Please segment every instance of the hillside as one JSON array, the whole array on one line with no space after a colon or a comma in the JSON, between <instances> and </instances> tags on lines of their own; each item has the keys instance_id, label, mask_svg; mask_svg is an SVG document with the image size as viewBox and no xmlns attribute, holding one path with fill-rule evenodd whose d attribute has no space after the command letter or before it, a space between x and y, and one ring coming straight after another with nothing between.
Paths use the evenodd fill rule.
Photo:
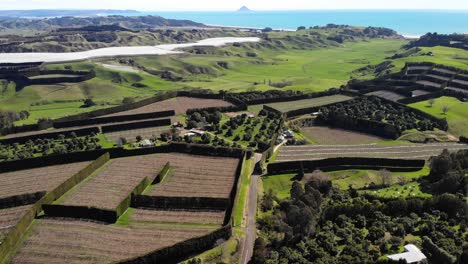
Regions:
<instances>
[{"instance_id":1,"label":"hillside","mask_svg":"<svg viewBox=\"0 0 468 264\"><path fill-rule=\"evenodd\" d=\"M34 19L22 19L12 18L0 19L0 31L4 34L11 34L29 32L49 32L61 28L76 28L90 26L115 25L131 29L150 29L160 27L201 27L205 25L187 20L168 19L157 16L130 16L112 15L110 16L102 16L80 17L69 16L52 18Z\"/></svg>"}]
</instances>

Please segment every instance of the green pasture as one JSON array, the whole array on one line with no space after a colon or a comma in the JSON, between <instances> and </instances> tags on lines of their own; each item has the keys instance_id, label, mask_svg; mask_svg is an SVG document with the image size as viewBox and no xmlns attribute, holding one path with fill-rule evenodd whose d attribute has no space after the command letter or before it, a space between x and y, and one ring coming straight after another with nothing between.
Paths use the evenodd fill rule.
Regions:
<instances>
[{"instance_id":1,"label":"green pasture","mask_svg":"<svg viewBox=\"0 0 468 264\"><path fill-rule=\"evenodd\" d=\"M420 110L430 114L438 118L446 118L448 122L449 126L449 132L457 136L464 135L468 135L468 102L462 102L457 99L450 97L441 97L436 99L434 105L431 107L427 101L417 102L419 103L410 104L409 106ZM445 115L442 110L444 106L448 107L448 111Z\"/></svg>"}]
</instances>

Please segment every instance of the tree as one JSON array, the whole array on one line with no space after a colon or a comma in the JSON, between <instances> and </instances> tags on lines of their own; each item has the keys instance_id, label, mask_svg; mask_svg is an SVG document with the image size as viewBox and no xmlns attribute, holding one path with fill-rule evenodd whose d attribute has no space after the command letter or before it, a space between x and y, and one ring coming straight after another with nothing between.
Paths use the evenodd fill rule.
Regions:
<instances>
[{"instance_id":1,"label":"tree","mask_svg":"<svg viewBox=\"0 0 468 264\"><path fill-rule=\"evenodd\" d=\"M443 112L445 116L449 110L448 106L443 106L442 108L442 112Z\"/></svg>"},{"instance_id":2,"label":"tree","mask_svg":"<svg viewBox=\"0 0 468 264\"><path fill-rule=\"evenodd\" d=\"M138 142L142 141L142 136L138 135L137 137L136 135L136 141Z\"/></svg>"},{"instance_id":3,"label":"tree","mask_svg":"<svg viewBox=\"0 0 468 264\"><path fill-rule=\"evenodd\" d=\"M85 99L83 106L84 107L91 107L96 105L96 103L90 98L86 98L88 99Z\"/></svg>"},{"instance_id":4,"label":"tree","mask_svg":"<svg viewBox=\"0 0 468 264\"><path fill-rule=\"evenodd\" d=\"M383 169L379 171L379 178L380 176L382 186L390 186L393 182L392 173L389 171L385 169Z\"/></svg>"},{"instance_id":5,"label":"tree","mask_svg":"<svg viewBox=\"0 0 468 264\"><path fill-rule=\"evenodd\" d=\"M266 33L271 32L274 30L270 27L267 27L263 29L262 32Z\"/></svg>"},{"instance_id":6,"label":"tree","mask_svg":"<svg viewBox=\"0 0 468 264\"><path fill-rule=\"evenodd\" d=\"M434 103L435 105L435 100L432 98L428 100L428 103L430 107L433 107Z\"/></svg>"},{"instance_id":7,"label":"tree","mask_svg":"<svg viewBox=\"0 0 468 264\"><path fill-rule=\"evenodd\" d=\"M300 26L296 29L299 31L302 30L306 30L306 27L304 26Z\"/></svg>"},{"instance_id":8,"label":"tree","mask_svg":"<svg viewBox=\"0 0 468 264\"><path fill-rule=\"evenodd\" d=\"M119 140L121 146L122 144L122 146L127 144L127 139L124 137L120 137Z\"/></svg>"},{"instance_id":9,"label":"tree","mask_svg":"<svg viewBox=\"0 0 468 264\"><path fill-rule=\"evenodd\" d=\"M202 139L202 143L205 144L210 144L211 142L211 137L208 133L204 133L201 138Z\"/></svg>"},{"instance_id":10,"label":"tree","mask_svg":"<svg viewBox=\"0 0 468 264\"><path fill-rule=\"evenodd\" d=\"M125 97L122 101L123 104L130 104L135 103L135 99L131 97Z\"/></svg>"}]
</instances>

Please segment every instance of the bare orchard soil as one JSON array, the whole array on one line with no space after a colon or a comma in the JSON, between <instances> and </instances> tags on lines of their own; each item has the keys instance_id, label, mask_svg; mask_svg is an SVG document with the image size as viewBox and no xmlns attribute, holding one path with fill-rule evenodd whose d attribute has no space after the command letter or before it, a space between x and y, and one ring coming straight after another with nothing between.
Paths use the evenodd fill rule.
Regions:
<instances>
[{"instance_id":1,"label":"bare orchard soil","mask_svg":"<svg viewBox=\"0 0 468 264\"><path fill-rule=\"evenodd\" d=\"M180 154L169 154L167 159L173 169L167 180L160 184L156 185L149 195L156 196L183 197L199 197L222 198L228 198L232 189L235 179L236 169L240 160L233 158L209 157L196 156Z\"/></svg>"},{"instance_id":2,"label":"bare orchard soil","mask_svg":"<svg viewBox=\"0 0 468 264\"><path fill-rule=\"evenodd\" d=\"M133 224L126 226L115 226L75 220L61 220L43 219L33 229L31 234L11 262L19 264L30 263L67 264L90 263L115 263L126 259L143 255L155 250L172 245L193 238L202 236L214 231L217 227L199 226L176 226L149 224Z\"/></svg>"},{"instance_id":3,"label":"bare orchard soil","mask_svg":"<svg viewBox=\"0 0 468 264\"><path fill-rule=\"evenodd\" d=\"M186 97L178 97L176 98L170 99L148 105L135 109L127 111L111 114L105 116L113 116L126 115L147 113L165 111L174 110L177 115L181 114L185 114L187 110L192 109L204 108L215 107L221 107L232 106L232 104L228 102L222 100L216 99L206 99Z\"/></svg>"},{"instance_id":4,"label":"bare orchard soil","mask_svg":"<svg viewBox=\"0 0 468 264\"><path fill-rule=\"evenodd\" d=\"M147 176L151 182L161 170L167 161L165 158L154 156L139 156L117 159L113 160L94 177L85 183L73 193L70 196L64 203L65 205L80 206L87 206L104 209L115 210L122 201L126 199L139 183Z\"/></svg>"},{"instance_id":5,"label":"bare orchard soil","mask_svg":"<svg viewBox=\"0 0 468 264\"><path fill-rule=\"evenodd\" d=\"M170 211L162 210L140 209L136 209L131 215L131 220L134 222L149 222L166 223L189 224L219 225L223 224L225 212L221 211Z\"/></svg>"},{"instance_id":6,"label":"bare orchard soil","mask_svg":"<svg viewBox=\"0 0 468 264\"><path fill-rule=\"evenodd\" d=\"M27 206L22 206L4 209L0 209L0 245L2 242L2 237L8 233L28 211L32 206L33 205L25 205Z\"/></svg>"},{"instance_id":7,"label":"bare orchard soil","mask_svg":"<svg viewBox=\"0 0 468 264\"><path fill-rule=\"evenodd\" d=\"M44 191L50 191L57 187L62 183L87 166L91 162L81 162L77 163L73 163L62 165L58 165L18 171L4 173L0 173L0 198L23 194L34 193Z\"/></svg>"},{"instance_id":8,"label":"bare orchard soil","mask_svg":"<svg viewBox=\"0 0 468 264\"><path fill-rule=\"evenodd\" d=\"M448 149L450 151L456 151L462 149L468 149L468 145L464 144L450 143L437 143L433 144L415 144L395 146L381 146L374 144L348 145L316 145L294 146L289 146L281 148L276 160L278 162L284 161L305 160L316 160L328 158L345 157L357 157L380 158L416 159L429 159L430 157L439 155L444 149Z\"/></svg>"},{"instance_id":9,"label":"bare orchard soil","mask_svg":"<svg viewBox=\"0 0 468 264\"><path fill-rule=\"evenodd\" d=\"M312 140L318 144L334 145L357 144L364 144L378 142L385 139L373 135L346 130L326 127L320 126L314 126L312 127L307 127L301 128L301 132L308 138Z\"/></svg>"}]
</instances>

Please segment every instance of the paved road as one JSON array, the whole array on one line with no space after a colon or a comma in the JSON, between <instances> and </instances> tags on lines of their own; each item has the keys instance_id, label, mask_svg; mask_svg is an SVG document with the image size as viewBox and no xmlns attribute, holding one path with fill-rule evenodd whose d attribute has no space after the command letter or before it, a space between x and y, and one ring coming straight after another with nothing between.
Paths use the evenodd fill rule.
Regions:
<instances>
[{"instance_id":1,"label":"paved road","mask_svg":"<svg viewBox=\"0 0 468 264\"><path fill-rule=\"evenodd\" d=\"M242 259L241 264L247 264L250 260L252 256L253 252L254 245L256 238L256 220L257 200L257 196L258 176L252 175L251 180L251 184L249 190L247 218L247 223L246 236L244 245L244 249L242 255Z\"/></svg>"},{"instance_id":2,"label":"paved road","mask_svg":"<svg viewBox=\"0 0 468 264\"><path fill-rule=\"evenodd\" d=\"M244 243L243 249L241 253L241 264L247 264L250 260L253 254L253 250L256 237L256 223L257 201L257 192L258 180L259 176L252 174L251 177L251 183L249 187L247 207L246 220L246 237ZM261 160L262 155L256 153L254 159L254 164ZM254 166L251 167L253 173L253 169L254 171Z\"/></svg>"}]
</instances>

